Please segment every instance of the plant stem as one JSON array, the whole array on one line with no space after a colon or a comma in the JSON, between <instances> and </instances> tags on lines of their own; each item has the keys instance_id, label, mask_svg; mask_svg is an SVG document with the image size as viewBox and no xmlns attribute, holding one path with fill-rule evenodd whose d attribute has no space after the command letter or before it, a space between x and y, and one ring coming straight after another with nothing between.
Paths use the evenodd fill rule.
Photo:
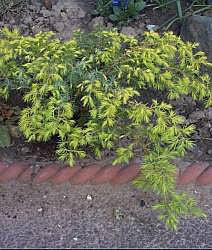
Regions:
<instances>
[{"instance_id":1,"label":"plant stem","mask_svg":"<svg viewBox=\"0 0 212 250\"><path fill-rule=\"evenodd\" d=\"M180 19L181 21L183 17L182 13L182 9L180 0L176 0L177 7L178 15Z\"/></svg>"}]
</instances>

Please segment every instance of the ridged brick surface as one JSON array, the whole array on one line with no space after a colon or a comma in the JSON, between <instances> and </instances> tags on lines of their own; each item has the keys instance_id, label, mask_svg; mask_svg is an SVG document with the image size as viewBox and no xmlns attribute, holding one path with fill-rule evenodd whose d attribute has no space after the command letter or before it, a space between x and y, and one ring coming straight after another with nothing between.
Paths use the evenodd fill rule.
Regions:
<instances>
[{"instance_id":1,"label":"ridged brick surface","mask_svg":"<svg viewBox=\"0 0 212 250\"><path fill-rule=\"evenodd\" d=\"M19 181L28 182L26 181L31 181L32 179L33 169L28 167L25 171L22 172L18 179Z\"/></svg>"},{"instance_id":2,"label":"ridged brick surface","mask_svg":"<svg viewBox=\"0 0 212 250\"><path fill-rule=\"evenodd\" d=\"M19 162L11 164L8 168L4 169L0 174L0 183L4 183L15 179L19 177L22 172L27 168L27 165L25 163L21 162Z\"/></svg>"},{"instance_id":3,"label":"ridged brick surface","mask_svg":"<svg viewBox=\"0 0 212 250\"><path fill-rule=\"evenodd\" d=\"M131 181L137 177L140 173L140 166L137 164L133 164L128 167L122 169L118 172L117 176L113 177L110 182L110 183L114 185L127 183Z\"/></svg>"},{"instance_id":4,"label":"ridged brick surface","mask_svg":"<svg viewBox=\"0 0 212 250\"><path fill-rule=\"evenodd\" d=\"M190 165L183 171L183 172L181 176L179 178L177 184L180 185L185 185L195 181L198 176L204 171L204 164L202 163L194 163Z\"/></svg>"},{"instance_id":5,"label":"ridged brick surface","mask_svg":"<svg viewBox=\"0 0 212 250\"><path fill-rule=\"evenodd\" d=\"M77 172L81 170L82 169L78 166L72 167L67 166L69 167L66 167L60 170L51 180L52 183L56 184L60 184L70 180Z\"/></svg>"},{"instance_id":6,"label":"ridged brick surface","mask_svg":"<svg viewBox=\"0 0 212 250\"><path fill-rule=\"evenodd\" d=\"M209 166L208 166L196 180L196 183L200 185L210 185L208 184L212 183L212 165L211 165Z\"/></svg>"},{"instance_id":7,"label":"ridged brick surface","mask_svg":"<svg viewBox=\"0 0 212 250\"><path fill-rule=\"evenodd\" d=\"M95 175L101 168L101 166L99 165L94 165L90 166L89 168L89 166L85 168L83 168L74 175L71 179L71 183L77 185L81 184L85 184L92 180Z\"/></svg>"},{"instance_id":8,"label":"ridged brick surface","mask_svg":"<svg viewBox=\"0 0 212 250\"><path fill-rule=\"evenodd\" d=\"M113 185L117 185L124 184L130 182L134 179L140 174L142 174L142 166L138 163L130 163L127 167L123 167L120 165L113 166L111 165L95 164L83 167L83 168L77 165L73 167L66 166L64 167L58 164L52 164L44 166L35 174L26 162L19 162L13 163L8 166L2 161L0 161L0 183L4 183L16 179L20 181L33 181L33 183L37 184L45 182L50 181L54 184L60 184L66 182L70 182L71 184L80 185L89 183L94 184L98 184L109 183ZM203 162L197 162L193 163L186 167L182 174L179 173L179 167L174 175L176 182L178 186L185 185L196 182L199 186L200 185L204 186L212 184L212 164L205 168L206 164Z\"/></svg>"},{"instance_id":9,"label":"ridged brick surface","mask_svg":"<svg viewBox=\"0 0 212 250\"><path fill-rule=\"evenodd\" d=\"M50 164L52 165L49 165L45 167L39 171L34 179L34 183L38 184L41 183L46 182L44 181L49 181L50 179L50 178L54 177L59 170L59 166L55 164Z\"/></svg>"},{"instance_id":10,"label":"ridged brick surface","mask_svg":"<svg viewBox=\"0 0 212 250\"><path fill-rule=\"evenodd\" d=\"M0 161L0 174L7 168L7 164L2 161Z\"/></svg>"},{"instance_id":11,"label":"ridged brick surface","mask_svg":"<svg viewBox=\"0 0 212 250\"><path fill-rule=\"evenodd\" d=\"M112 166L107 166L103 167L100 171L97 172L91 182L93 184L103 184L108 182L116 176L117 176L118 172L121 170L121 166L120 165L114 166L110 165Z\"/></svg>"}]
</instances>

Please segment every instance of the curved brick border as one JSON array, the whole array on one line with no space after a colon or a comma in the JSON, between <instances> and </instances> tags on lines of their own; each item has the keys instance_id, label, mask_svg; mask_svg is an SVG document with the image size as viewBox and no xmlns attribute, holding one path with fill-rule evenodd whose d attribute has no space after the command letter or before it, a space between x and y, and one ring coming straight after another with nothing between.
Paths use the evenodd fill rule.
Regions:
<instances>
[{"instance_id":1,"label":"curved brick border","mask_svg":"<svg viewBox=\"0 0 212 250\"><path fill-rule=\"evenodd\" d=\"M67 166L63 167L58 164L51 164L41 167L37 173L33 173L33 170L29 166L28 162L19 162L13 163L8 166L5 162L0 161L0 183L4 183L16 179L20 181L31 181L36 184L38 184L50 181L54 184L60 184L65 182L69 182L75 185L80 185L89 183L92 184L100 184L109 183L112 185L118 185L127 183L131 181L137 177L141 174L142 176L142 166L140 169L140 165L135 163L129 164L126 168L119 165L115 166L109 165L104 166L100 164L95 164L85 167L76 166L72 167ZM178 170L175 174L177 186L181 186L194 182L201 186L208 185L212 184L212 165L205 167L205 164L202 162L191 163L181 174Z\"/></svg>"}]
</instances>

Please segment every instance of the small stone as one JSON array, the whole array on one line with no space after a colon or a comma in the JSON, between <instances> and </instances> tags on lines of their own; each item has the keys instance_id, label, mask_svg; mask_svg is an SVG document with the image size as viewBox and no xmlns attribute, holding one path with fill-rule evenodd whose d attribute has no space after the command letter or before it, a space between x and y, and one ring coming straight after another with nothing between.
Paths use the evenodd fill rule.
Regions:
<instances>
[{"instance_id":1,"label":"small stone","mask_svg":"<svg viewBox=\"0 0 212 250\"><path fill-rule=\"evenodd\" d=\"M61 12L61 16L63 20L64 21L68 21L68 17L66 13L65 12Z\"/></svg>"},{"instance_id":2,"label":"small stone","mask_svg":"<svg viewBox=\"0 0 212 250\"><path fill-rule=\"evenodd\" d=\"M114 213L115 219L120 220L125 217L124 216L124 215L120 208L116 209L115 208Z\"/></svg>"},{"instance_id":3,"label":"small stone","mask_svg":"<svg viewBox=\"0 0 212 250\"><path fill-rule=\"evenodd\" d=\"M145 23L148 24L151 22L151 19L147 18L146 20L145 18Z\"/></svg>"},{"instance_id":4,"label":"small stone","mask_svg":"<svg viewBox=\"0 0 212 250\"><path fill-rule=\"evenodd\" d=\"M86 15L86 13L82 8L78 7L67 7L69 8L65 8L65 11L67 15L70 19L75 18L84 18Z\"/></svg>"},{"instance_id":5,"label":"small stone","mask_svg":"<svg viewBox=\"0 0 212 250\"><path fill-rule=\"evenodd\" d=\"M24 153L26 153L30 152L30 151L29 147L25 146L27 147L24 147L20 150Z\"/></svg>"},{"instance_id":6,"label":"small stone","mask_svg":"<svg viewBox=\"0 0 212 250\"><path fill-rule=\"evenodd\" d=\"M207 151L208 155L212 155L212 149L210 149Z\"/></svg>"},{"instance_id":7,"label":"small stone","mask_svg":"<svg viewBox=\"0 0 212 250\"><path fill-rule=\"evenodd\" d=\"M91 195L87 195L86 199L90 201L92 200L92 196Z\"/></svg>"},{"instance_id":8,"label":"small stone","mask_svg":"<svg viewBox=\"0 0 212 250\"><path fill-rule=\"evenodd\" d=\"M28 32L29 27L26 25L25 24L21 24L19 27L21 31L25 33Z\"/></svg>"},{"instance_id":9,"label":"small stone","mask_svg":"<svg viewBox=\"0 0 212 250\"><path fill-rule=\"evenodd\" d=\"M60 38L63 40L69 40L71 37L73 32L71 31L73 30L66 30L66 29L60 34Z\"/></svg>"},{"instance_id":10,"label":"small stone","mask_svg":"<svg viewBox=\"0 0 212 250\"><path fill-rule=\"evenodd\" d=\"M148 25L146 26L149 31L155 31L160 27L157 25Z\"/></svg>"},{"instance_id":11,"label":"small stone","mask_svg":"<svg viewBox=\"0 0 212 250\"><path fill-rule=\"evenodd\" d=\"M205 117L205 112L203 111L196 111L194 112L189 115L189 120L194 121L194 122L199 120Z\"/></svg>"},{"instance_id":12,"label":"small stone","mask_svg":"<svg viewBox=\"0 0 212 250\"><path fill-rule=\"evenodd\" d=\"M38 212L42 212L43 210L44 209L40 208L39 207Z\"/></svg>"},{"instance_id":13,"label":"small stone","mask_svg":"<svg viewBox=\"0 0 212 250\"><path fill-rule=\"evenodd\" d=\"M108 28L113 28L113 24L110 22L108 22L107 25Z\"/></svg>"},{"instance_id":14,"label":"small stone","mask_svg":"<svg viewBox=\"0 0 212 250\"><path fill-rule=\"evenodd\" d=\"M62 32L64 28L65 27L63 22L56 22L54 25L54 29L58 32Z\"/></svg>"},{"instance_id":15,"label":"small stone","mask_svg":"<svg viewBox=\"0 0 212 250\"><path fill-rule=\"evenodd\" d=\"M10 22L11 25L15 24L16 22L14 18L11 18L9 22Z\"/></svg>"},{"instance_id":16,"label":"small stone","mask_svg":"<svg viewBox=\"0 0 212 250\"><path fill-rule=\"evenodd\" d=\"M212 120L212 108L209 108L208 111L208 119L211 120Z\"/></svg>"},{"instance_id":17,"label":"small stone","mask_svg":"<svg viewBox=\"0 0 212 250\"><path fill-rule=\"evenodd\" d=\"M86 13L85 17L83 19L83 23L87 25L92 19L92 15L90 13Z\"/></svg>"},{"instance_id":18,"label":"small stone","mask_svg":"<svg viewBox=\"0 0 212 250\"><path fill-rule=\"evenodd\" d=\"M136 36L137 34L134 28L129 26L128 27L124 27L121 29L121 33L122 33L129 36Z\"/></svg>"},{"instance_id":19,"label":"small stone","mask_svg":"<svg viewBox=\"0 0 212 250\"><path fill-rule=\"evenodd\" d=\"M74 237L73 240L76 241L79 239L76 237Z\"/></svg>"},{"instance_id":20,"label":"small stone","mask_svg":"<svg viewBox=\"0 0 212 250\"><path fill-rule=\"evenodd\" d=\"M99 26L103 27L104 25L104 18L100 16L98 17L96 17L93 19L92 20L89 24L89 28L92 29L94 29Z\"/></svg>"},{"instance_id":21,"label":"small stone","mask_svg":"<svg viewBox=\"0 0 212 250\"><path fill-rule=\"evenodd\" d=\"M31 27L33 34L36 34L42 31L42 27L39 26L41 25L34 25L33 27L32 25L32 29Z\"/></svg>"},{"instance_id":22,"label":"small stone","mask_svg":"<svg viewBox=\"0 0 212 250\"><path fill-rule=\"evenodd\" d=\"M30 24L32 21L32 17L30 16L28 16L24 18L23 23L26 24Z\"/></svg>"},{"instance_id":23,"label":"small stone","mask_svg":"<svg viewBox=\"0 0 212 250\"><path fill-rule=\"evenodd\" d=\"M145 23L139 23L138 28L138 34L143 34L145 30Z\"/></svg>"},{"instance_id":24,"label":"small stone","mask_svg":"<svg viewBox=\"0 0 212 250\"><path fill-rule=\"evenodd\" d=\"M37 9L38 8L34 5L28 5L28 9L32 11L36 11Z\"/></svg>"},{"instance_id":25,"label":"small stone","mask_svg":"<svg viewBox=\"0 0 212 250\"><path fill-rule=\"evenodd\" d=\"M49 10L45 9L43 10L41 10L40 13L45 17L50 17L51 16L51 12Z\"/></svg>"},{"instance_id":26,"label":"small stone","mask_svg":"<svg viewBox=\"0 0 212 250\"><path fill-rule=\"evenodd\" d=\"M39 21L39 24L41 24L45 22L45 18L43 17L39 17L35 20Z\"/></svg>"},{"instance_id":27,"label":"small stone","mask_svg":"<svg viewBox=\"0 0 212 250\"><path fill-rule=\"evenodd\" d=\"M51 12L51 17L49 18L53 17L54 19L53 20L55 21L55 18L61 18L61 11L59 10L55 10Z\"/></svg>"}]
</instances>

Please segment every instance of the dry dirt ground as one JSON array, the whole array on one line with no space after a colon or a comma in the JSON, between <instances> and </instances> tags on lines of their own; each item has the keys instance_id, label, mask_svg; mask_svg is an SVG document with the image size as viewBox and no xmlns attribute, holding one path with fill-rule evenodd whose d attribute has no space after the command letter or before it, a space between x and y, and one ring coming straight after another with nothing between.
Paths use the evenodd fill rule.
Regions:
<instances>
[{"instance_id":1,"label":"dry dirt ground","mask_svg":"<svg viewBox=\"0 0 212 250\"><path fill-rule=\"evenodd\" d=\"M91 185L75 186L68 183L56 186L50 184L34 185L27 183L11 182L0 186L0 248L114 248L212 248L212 201L211 197L212 193L212 187L201 188L192 184L181 189L195 196L198 204L208 215L207 219L195 218L181 219L180 226L176 232L171 231L166 229L163 223L156 220L156 213L152 211L151 206L155 201L154 195L144 193L134 188L130 185L113 186L107 185L95 186Z\"/></svg>"}]
</instances>

